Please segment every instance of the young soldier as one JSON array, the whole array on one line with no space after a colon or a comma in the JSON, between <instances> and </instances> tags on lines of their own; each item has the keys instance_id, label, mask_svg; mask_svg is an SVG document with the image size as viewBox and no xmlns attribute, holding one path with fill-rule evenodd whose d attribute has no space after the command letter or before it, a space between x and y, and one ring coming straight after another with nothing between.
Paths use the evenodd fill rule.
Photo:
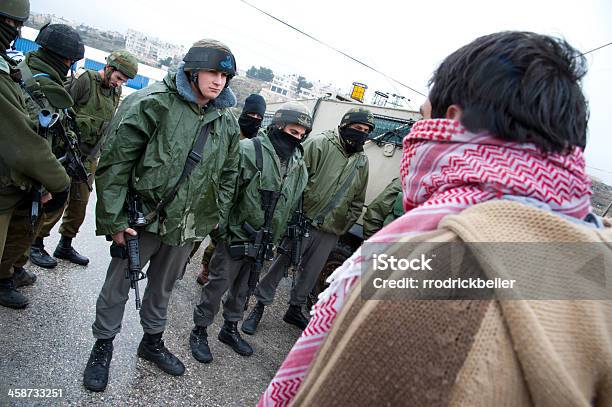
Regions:
<instances>
[{"instance_id":1,"label":"young soldier","mask_svg":"<svg viewBox=\"0 0 612 407\"><path fill-rule=\"evenodd\" d=\"M35 124L29 117L20 83L21 77L15 63L4 52L17 37L20 29L29 16L29 0L16 0L11 2L0 3L0 112L3 124L0 128L0 139L2 146L0 153L0 255L2 258L9 227L15 212L23 213L29 221L30 209L32 205L32 191L41 185L50 193L43 195L42 202L48 201L53 193L56 199L62 195L66 196L69 185L69 178L61 165L53 154L48 143L34 131ZM28 276L14 277L12 267L0 268L0 305L12 308L24 308L29 304L26 296L15 290L15 286L31 280ZM32 233L30 223L26 222L29 231L28 235Z\"/></svg>"},{"instance_id":2,"label":"young soldier","mask_svg":"<svg viewBox=\"0 0 612 407\"><path fill-rule=\"evenodd\" d=\"M254 138L241 140L241 166L235 196L226 227L211 259L209 280L202 290L201 302L194 310L195 327L190 336L192 355L199 361L205 363L213 361L207 338L207 328L213 321L218 311L222 295L230 289L223 303L224 324L217 338L241 355L248 356L254 352L251 346L242 339L237 329L237 324L243 317L245 303L248 299L250 273L256 261L264 262L261 255L257 260L244 254L253 250L261 250L262 254L271 246L279 242L307 183L307 172L300 141L311 130L312 120L308 108L297 102L289 102L282 105L276 113L270 126ZM258 232L269 233L262 247L256 238L247 231L249 227Z\"/></svg>"},{"instance_id":3,"label":"young soldier","mask_svg":"<svg viewBox=\"0 0 612 407\"><path fill-rule=\"evenodd\" d=\"M338 128L307 139L304 143L305 159L309 175L308 184L304 193L304 210L308 219L312 219L312 226L309 239L304 241L302 248L303 255L300 270L290 296L290 306L282 319L304 330L308 321L301 311L326 261L341 235L345 233L360 216L363 208L368 177L368 159L362 149L368 135L374 128L373 115L365 108L354 108L345 113ZM242 326L243 333L254 334L264 311L264 306L270 305L273 301L277 286L282 278L289 261L287 256L281 255L276 257L269 270L259 284L255 293L258 302Z\"/></svg>"},{"instance_id":4,"label":"young soldier","mask_svg":"<svg viewBox=\"0 0 612 407\"><path fill-rule=\"evenodd\" d=\"M182 375L185 370L183 363L166 348L162 339L170 296L176 281L181 275L194 241L203 240L227 214L234 190L239 162L239 127L229 108L236 104L236 99L228 84L236 72L235 58L227 46L216 40L199 40L189 49L176 73L169 73L163 81L136 92L125 99L109 127L107 142L102 153L96 177L98 199L96 210L97 233L112 237L115 245L113 253L118 256L127 239L137 236L140 249L140 262L143 267L148 263L146 290L143 297L140 315L144 335L138 349L138 356L154 363L163 371L172 375ZM108 268L106 279L96 304L96 318L92 328L96 340L84 373L83 384L89 390L102 391L106 388L113 347L112 341L119 332L131 281L126 278L127 258L114 256ZM128 217L128 206L142 206L142 226L135 232Z\"/></svg>"},{"instance_id":5,"label":"young soldier","mask_svg":"<svg viewBox=\"0 0 612 407\"><path fill-rule=\"evenodd\" d=\"M66 87L74 101L74 107L76 122L80 135L80 148L83 162L90 176L88 184L77 179L72 179L71 190L60 228L61 239L53 254L56 258L64 259L76 264L85 265L89 264L89 259L76 251L71 244L84 220L88 201L98 160L104 132L115 112L121 96L121 87L128 79L132 79L137 75L138 63L135 57L127 51L114 51L108 56L106 65L98 71L84 69L79 71ZM46 220L30 250L30 258L33 263L45 268L54 268L58 262L45 251L43 242L62 215L61 210Z\"/></svg>"},{"instance_id":6,"label":"young soldier","mask_svg":"<svg viewBox=\"0 0 612 407\"><path fill-rule=\"evenodd\" d=\"M76 135L69 130L71 120L65 112L73 105L73 99L64 89L63 84L72 64L84 57L84 45L78 33L72 28L63 24L51 24L42 28L36 39L41 48L26 55L25 59L18 66L26 93L26 104L31 119L38 121L41 113L46 112L58 115L60 131L57 125L48 131L47 138L57 158L64 156L69 147L60 134L61 130L76 143ZM13 266L18 277L17 285L27 285L35 283L36 276L23 268L27 260L25 254L30 246L33 232L31 222L29 204L15 210L9 226L8 236L0 265L0 273L7 273ZM41 221L37 223L35 233L48 219L62 212L67 194L58 195L44 206ZM71 165L67 161L64 165Z\"/></svg>"},{"instance_id":7,"label":"young soldier","mask_svg":"<svg viewBox=\"0 0 612 407\"><path fill-rule=\"evenodd\" d=\"M244 106L238 121L240 128L242 138L251 138L256 136L262 122L266 108L266 103L263 97L257 94L252 94L246 98ZM209 264L215 249L217 235L214 231L210 236L211 240L202 257L202 263L201 270L197 278L198 284L203 285L208 281L209 269ZM196 243L192 252L192 256L199 248L200 244Z\"/></svg>"}]
</instances>

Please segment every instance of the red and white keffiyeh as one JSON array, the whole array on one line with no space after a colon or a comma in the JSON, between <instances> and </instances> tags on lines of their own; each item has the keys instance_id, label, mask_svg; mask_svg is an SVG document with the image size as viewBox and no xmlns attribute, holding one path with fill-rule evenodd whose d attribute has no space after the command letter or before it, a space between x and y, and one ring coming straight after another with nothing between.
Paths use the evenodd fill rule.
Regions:
<instances>
[{"instance_id":1,"label":"red and white keffiyeh","mask_svg":"<svg viewBox=\"0 0 612 407\"><path fill-rule=\"evenodd\" d=\"M432 119L417 122L404 140L404 151L400 169L403 185L405 214L374 235L368 242L395 242L423 232L435 230L442 217L460 212L470 206L509 195L535 199L546 204L556 212L582 220L590 211L591 183L585 172L585 163L582 150L576 147L567 155L544 153L532 144L522 144L504 141L487 133L472 134L457 121L445 119ZM297 392L319 347L325 339L353 286L359 282L363 258L359 249L330 276L328 289L320 295L309 324L295 344L259 401L259 406L287 406Z\"/></svg>"}]
</instances>

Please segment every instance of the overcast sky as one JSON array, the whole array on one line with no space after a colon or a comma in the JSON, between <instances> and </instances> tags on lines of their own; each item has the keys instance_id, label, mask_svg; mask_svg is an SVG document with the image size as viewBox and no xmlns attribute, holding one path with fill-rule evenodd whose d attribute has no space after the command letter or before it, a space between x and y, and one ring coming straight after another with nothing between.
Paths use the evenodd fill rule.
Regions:
<instances>
[{"instance_id":1,"label":"overcast sky","mask_svg":"<svg viewBox=\"0 0 612 407\"><path fill-rule=\"evenodd\" d=\"M405 84L423 93L427 93L427 83L433 71L445 56L479 36L502 30L526 30L562 36L578 49L587 51L612 41L612 0L586 0L582 1L516 0L505 2L440 0L433 2L416 2L385 0L365 1L310 0L301 2L274 0L246 0L258 7L378 69ZM163 40L189 47L195 40L206 37L218 39L228 44L235 55L240 69L248 69L251 65L271 67L275 72L300 74L311 80L319 80L346 89L355 81L367 83L369 92L376 90L401 94L411 99L410 105L418 109L423 97L361 66L271 19L238 0L177 0L173 1L147 0L77 0L30 0L32 11L53 14L100 28L124 32L129 28L148 33ZM590 68L583 85L590 104L589 139L586 152L588 172L612 184L612 63L612 45L587 56Z\"/></svg>"}]
</instances>

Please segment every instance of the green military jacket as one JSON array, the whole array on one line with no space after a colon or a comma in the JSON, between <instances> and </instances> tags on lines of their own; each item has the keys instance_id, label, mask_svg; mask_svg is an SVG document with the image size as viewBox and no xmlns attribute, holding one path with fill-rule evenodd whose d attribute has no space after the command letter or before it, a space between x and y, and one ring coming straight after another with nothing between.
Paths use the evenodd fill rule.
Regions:
<instances>
[{"instance_id":1,"label":"green military jacket","mask_svg":"<svg viewBox=\"0 0 612 407\"><path fill-rule=\"evenodd\" d=\"M361 214L363 208L368 180L369 169L367 156L362 152L348 155L342 146L337 130L330 130L318 135L311 136L303 143L305 159L309 177L304 196L304 210L307 217L313 220L313 226L322 231L340 236L347 232ZM340 197L330 210L325 211L352 172L354 175L348 187L338 195Z\"/></svg>"},{"instance_id":2,"label":"green military jacket","mask_svg":"<svg viewBox=\"0 0 612 407\"><path fill-rule=\"evenodd\" d=\"M71 183L65 171L52 153L47 142L35 132L35 124L29 117L23 92L18 83L11 77L10 73L15 70L14 62L3 54L0 58L0 114L2 121L0 128L0 190L0 213L5 213L12 210L19 203L30 198L30 192L36 183L41 183L49 192L60 192L66 190Z\"/></svg>"},{"instance_id":3,"label":"green military jacket","mask_svg":"<svg viewBox=\"0 0 612 407\"><path fill-rule=\"evenodd\" d=\"M42 95L41 101L45 104L44 108L50 110L51 113L58 113L63 127L69 137L76 139L76 135L71 131L66 111L73 106L74 102L69 93L65 90L63 85L64 79L49 65L39 57L36 51L27 54L24 60L31 73L39 84ZM41 106L28 94L26 94L26 104L31 118L37 122ZM54 154L58 157L63 156L65 151L64 142L57 135L50 140Z\"/></svg>"},{"instance_id":4,"label":"green military jacket","mask_svg":"<svg viewBox=\"0 0 612 407\"><path fill-rule=\"evenodd\" d=\"M82 153L87 156L86 163L90 166L99 157L103 134L114 114L120 101L121 88L106 88L102 86L102 78L97 71L89 70L79 70L73 79L66 84L66 88L75 102L73 108L76 113L76 121L80 134L80 148Z\"/></svg>"},{"instance_id":5,"label":"green military jacket","mask_svg":"<svg viewBox=\"0 0 612 407\"><path fill-rule=\"evenodd\" d=\"M404 214L402 203L402 187L400 178L395 178L368 206L363 218L363 231L364 239L368 239L385 226L397 218Z\"/></svg>"},{"instance_id":6,"label":"green military jacket","mask_svg":"<svg viewBox=\"0 0 612 407\"><path fill-rule=\"evenodd\" d=\"M274 212L272 223L274 244L278 244L284 233L307 183L308 176L301 146L296 148L287 165L287 169L284 176L281 172L281 163L265 130L259 130L258 137L262 143L263 171L259 171L256 165L256 157L254 144L252 139L244 139L240 141L241 162L233 204L229 214L227 240L231 242L243 242L251 239L241 226L247 221L256 231L264 225L264 212L261 205L261 196L259 189L278 191L281 193Z\"/></svg>"},{"instance_id":7,"label":"green military jacket","mask_svg":"<svg viewBox=\"0 0 612 407\"><path fill-rule=\"evenodd\" d=\"M96 218L97 234L111 235L128 228L128 216L126 208L126 198L129 187L141 197L145 214L150 213L155 207L172 189L180 177L186 160L200 131L205 124L210 123L212 127L204 149L202 159L159 217L146 227L147 231L157 234L164 243L171 245L182 245L191 241L203 240L227 213L234 191L239 164L239 139L240 131L235 117L228 108L236 101L229 88L225 89L214 102L203 109L185 99L179 92L176 85L176 74L168 74L163 80L128 96L121 104L106 133L107 140L101 155L95 178L97 195ZM219 102L227 91L231 94L232 102L224 103Z\"/></svg>"}]
</instances>

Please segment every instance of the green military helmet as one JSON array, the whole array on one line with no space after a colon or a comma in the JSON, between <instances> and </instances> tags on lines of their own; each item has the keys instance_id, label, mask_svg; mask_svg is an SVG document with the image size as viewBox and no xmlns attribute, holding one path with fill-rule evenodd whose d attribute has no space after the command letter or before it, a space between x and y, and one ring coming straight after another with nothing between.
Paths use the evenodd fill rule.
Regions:
<instances>
[{"instance_id":1,"label":"green military helmet","mask_svg":"<svg viewBox=\"0 0 612 407\"><path fill-rule=\"evenodd\" d=\"M138 63L137 59L134 55L129 52L125 50L119 50L111 52L107 57L106 62L107 66L114 68L122 73L128 77L128 78L133 79L137 75L138 67Z\"/></svg>"},{"instance_id":2,"label":"green military helmet","mask_svg":"<svg viewBox=\"0 0 612 407\"><path fill-rule=\"evenodd\" d=\"M30 10L30 5L29 0L3 0L0 4L0 16L4 16L16 21L25 22L29 18Z\"/></svg>"},{"instance_id":3,"label":"green military helmet","mask_svg":"<svg viewBox=\"0 0 612 407\"><path fill-rule=\"evenodd\" d=\"M63 58L73 61L78 61L84 57L84 44L80 36L76 30L65 24L46 24L41 29L35 40L35 42L44 48L58 55Z\"/></svg>"},{"instance_id":4,"label":"green military helmet","mask_svg":"<svg viewBox=\"0 0 612 407\"><path fill-rule=\"evenodd\" d=\"M191 71L196 72L201 70L222 72L227 75L226 87L232 77L236 75L236 61L234 56L230 49L224 44L216 40L208 39L204 39L195 42L184 57L184 69L187 73Z\"/></svg>"},{"instance_id":5,"label":"green military helmet","mask_svg":"<svg viewBox=\"0 0 612 407\"><path fill-rule=\"evenodd\" d=\"M351 124L357 123L362 124L369 126L371 132L374 130L375 126L373 114L369 110L362 107L355 107L347 111L343 116L340 123L340 128L343 128Z\"/></svg>"},{"instance_id":6,"label":"green military helmet","mask_svg":"<svg viewBox=\"0 0 612 407\"><path fill-rule=\"evenodd\" d=\"M282 104L274 114L271 124L283 127L289 124L295 124L303 126L306 130L307 135L312 129L312 117L308 108L300 102L290 101Z\"/></svg>"}]
</instances>

